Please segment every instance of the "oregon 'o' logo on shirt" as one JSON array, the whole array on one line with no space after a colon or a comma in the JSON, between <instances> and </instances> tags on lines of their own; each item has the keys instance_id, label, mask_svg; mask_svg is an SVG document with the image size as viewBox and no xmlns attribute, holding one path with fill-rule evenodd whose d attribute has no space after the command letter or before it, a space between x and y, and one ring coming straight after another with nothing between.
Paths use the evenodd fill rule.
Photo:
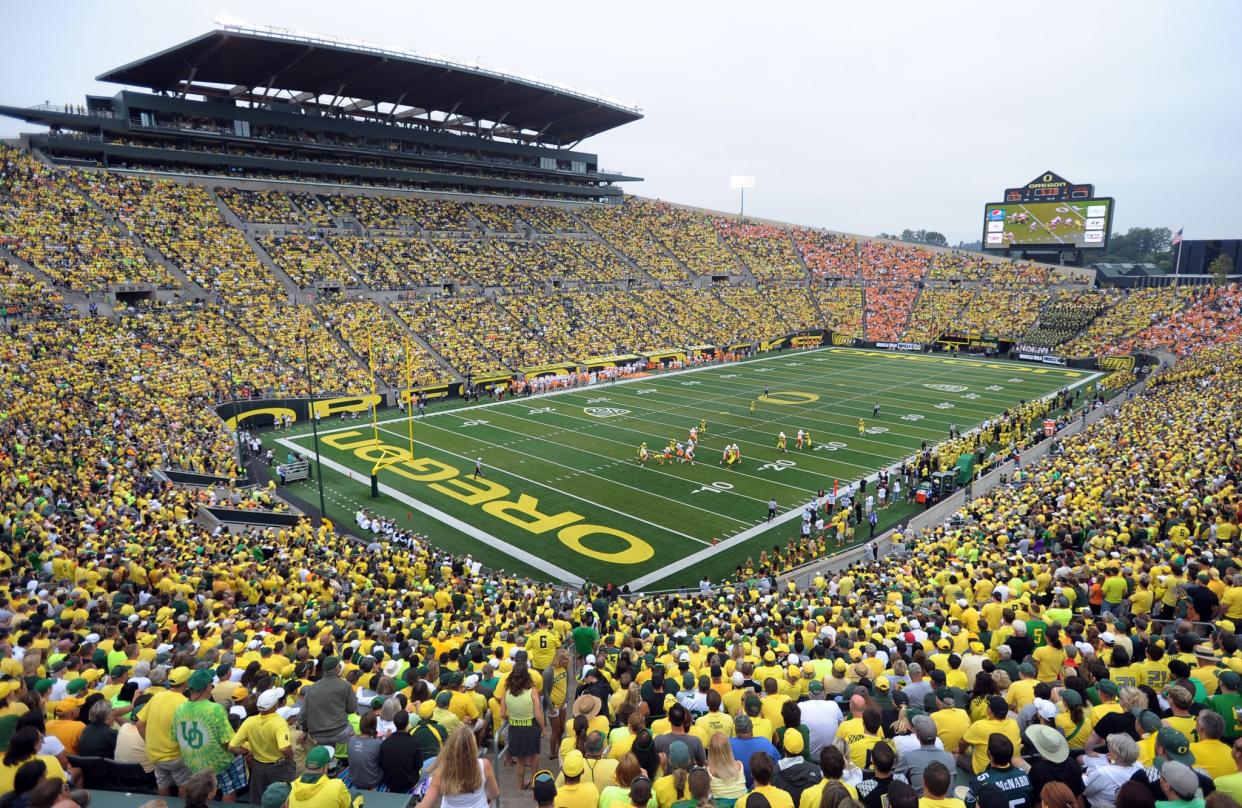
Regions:
<instances>
[{"instance_id":1,"label":"oregon 'o' logo on shirt","mask_svg":"<svg viewBox=\"0 0 1242 808\"><path fill-rule=\"evenodd\" d=\"M609 407L585 407L584 412L588 415L599 418L607 418L625 415L631 411L624 409Z\"/></svg>"}]
</instances>

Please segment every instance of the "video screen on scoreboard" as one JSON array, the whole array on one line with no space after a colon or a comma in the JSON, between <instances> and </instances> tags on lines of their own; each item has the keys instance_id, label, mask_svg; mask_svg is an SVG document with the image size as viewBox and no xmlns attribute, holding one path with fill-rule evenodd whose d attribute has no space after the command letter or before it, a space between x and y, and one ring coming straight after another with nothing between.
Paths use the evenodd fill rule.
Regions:
<instances>
[{"instance_id":1,"label":"video screen on scoreboard","mask_svg":"<svg viewBox=\"0 0 1242 808\"><path fill-rule=\"evenodd\" d=\"M985 209L983 248L990 249L1020 248L1029 246L1050 247L1063 247L1067 249L1105 249L1110 231L1113 202L1112 198L1030 203L1015 202L991 203Z\"/></svg>"}]
</instances>

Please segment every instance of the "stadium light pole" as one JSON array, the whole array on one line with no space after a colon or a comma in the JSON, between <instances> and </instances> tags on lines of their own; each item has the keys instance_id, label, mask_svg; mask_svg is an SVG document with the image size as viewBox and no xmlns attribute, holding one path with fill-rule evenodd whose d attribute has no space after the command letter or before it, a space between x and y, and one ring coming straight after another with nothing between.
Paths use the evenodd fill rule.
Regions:
<instances>
[{"instance_id":1,"label":"stadium light pole","mask_svg":"<svg viewBox=\"0 0 1242 808\"><path fill-rule=\"evenodd\" d=\"M313 327L313 323L308 323L304 341L304 349L308 387L308 412L312 425L313 436L316 464L316 477L321 517L321 524L326 515L326 508L323 482L322 467L315 409L315 402L313 376L309 346L310 331Z\"/></svg>"},{"instance_id":2,"label":"stadium light pole","mask_svg":"<svg viewBox=\"0 0 1242 808\"><path fill-rule=\"evenodd\" d=\"M756 184L756 178L753 176L745 176L735 175L730 177L730 187L740 191L740 211L739 216L744 218L744 193L747 188L754 188Z\"/></svg>"},{"instance_id":3,"label":"stadium light pole","mask_svg":"<svg viewBox=\"0 0 1242 808\"><path fill-rule=\"evenodd\" d=\"M245 473L243 450L240 438L240 423L238 419L239 414L237 400L236 375L232 349L233 329L230 328L226 340L226 350L229 366L230 388L232 415L234 421L233 434L239 469Z\"/></svg>"}]
</instances>

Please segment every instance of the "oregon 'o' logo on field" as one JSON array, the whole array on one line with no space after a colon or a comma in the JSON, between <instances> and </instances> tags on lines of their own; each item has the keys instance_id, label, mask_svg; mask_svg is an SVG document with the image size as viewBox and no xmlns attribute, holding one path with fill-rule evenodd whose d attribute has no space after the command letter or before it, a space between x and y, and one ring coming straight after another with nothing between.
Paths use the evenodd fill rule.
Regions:
<instances>
[{"instance_id":1,"label":"oregon 'o' logo on field","mask_svg":"<svg viewBox=\"0 0 1242 808\"><path fill-rule=\"evenodd\" d=\"M786 391L782 392L772 392L761 396L757 399L766 403L784 405L808 404L813 402L819 400L820 396L816 394L796 391Z\"/></svg>"},{"instance_id":2,"label":"oregon 'o' logo on field","mask_svg":"<svg viewBox=\"0 0 1242 808\"><path fill-rule=\"evenodd\" d=\"M587 407L583 409L585 413L593 417L602 418L607 418L625 415L631 411L624 409L609 407Z\"/></svg>"},{"instance_id":3,"label":"oregon 'o' logo on field","mask_svg":"<svg viewBox=\"0 0 1242 808\"><path fill-rule=\"evenodd\" d=\"M954 393L966 391L968 389L966 386L945 384L924 384L923 386L933 389L945 392Z\"/></svg>"}]
</instances>

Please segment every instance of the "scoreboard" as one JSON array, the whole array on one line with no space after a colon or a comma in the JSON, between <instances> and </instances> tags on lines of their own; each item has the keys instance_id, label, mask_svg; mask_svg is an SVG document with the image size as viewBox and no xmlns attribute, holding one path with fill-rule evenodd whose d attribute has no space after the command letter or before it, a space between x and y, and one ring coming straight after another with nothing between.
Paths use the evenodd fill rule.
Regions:
<instances>
[{"instance_id":1,"label":"scoreboard","mask_svg":"<svg viewBox=\"0 0 1242 808\"><path fill-rule=\"evenodd\" d=\"M1005 189L1004 202L1043 202L1092 199L1095 195L1093 185L1071 183L1053 172L1048 171L1021 187Z\"/></svg>"},{"instance_id":2,"label":"scoreboard","mask_svg":"<svg viewBox=\"0 0 1242 808\"><path fill-rule=\"evenodd\" d=\"M1024 185L1005 189L1000 201L987 204L983 219L982 250L1003 253L1010 256L1075 266L1082 266L1088 253L1107 250L1115 203L1112 198L1097 196L1093 184L1072 182L1052 171L1045 171Z\"/></svg>"},{"instance_id":3,"label":"scoreboard","mask_svg":"<svg viewBox=\"0 0 1242 808\"><path fill-rule=\"evenodd\" d=\"M984 250L999 250L1039 248L1045 250L1106 250L1113 212L1113 198L1094 198L1089 199L1042 202L1011 202L991 203L985 208L983 242Z\"/></svg>"}]
</instances>

